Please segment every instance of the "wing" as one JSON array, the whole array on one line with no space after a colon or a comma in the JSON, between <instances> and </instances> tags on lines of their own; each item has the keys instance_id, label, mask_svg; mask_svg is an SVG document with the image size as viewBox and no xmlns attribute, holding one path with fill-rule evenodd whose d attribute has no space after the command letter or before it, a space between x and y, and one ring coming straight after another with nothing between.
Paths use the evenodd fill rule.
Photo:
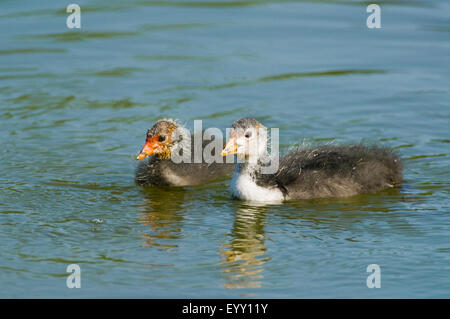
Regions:
<instances>
[{"instance_id":1,"label":"wing","mask_svg":"<svg viewBox=\"0 0 450 319\"><path fill-rule=\"evenodd\" d=\"M279 168L277 172L273 174L259 174L256 179L259 186L268 187L277 187L282 191L285 196L289 194L289 186L298 182L302 177L302 171L304 174L317 170L330 175L342 170L346 171L351 169L353 161L349 157L348 155L332 147L321 147L319 148L304 150L298 149L288 154L280 159Z\"/></svg>"},{"instance_id":2,"label":"wing","mask_svg":"<svg viewBox=\"0 0 450 319\"><path fill-rule=\"evenodd\" d=\"M270 174L263 174L259 172L257 177L255 178L257 186L268 187L278 187L286 197L288 193L286 186L296 181L299 177L301 173L302 169L301 162L296 154L297 153L290 153L280 159L279 167L276 173Z\"/></svg>"}]
</instances>

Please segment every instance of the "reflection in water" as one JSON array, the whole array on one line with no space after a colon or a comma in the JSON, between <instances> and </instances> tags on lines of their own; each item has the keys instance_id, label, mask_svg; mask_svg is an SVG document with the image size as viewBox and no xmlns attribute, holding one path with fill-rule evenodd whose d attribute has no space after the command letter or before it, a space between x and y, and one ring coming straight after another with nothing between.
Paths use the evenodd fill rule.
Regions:
<instances>
[{"instance_id":1,"label":"reflection in water","mask_svg":"<svg viewBox=\"0 0 450 319\"><path fill-rule=\"evenodd\" d=\"M260 206L248 206L240 203L235 213L235 218L231 235L232 239L229 243L223 244L223 248L220 252L224 269L226 283L224 287L229 289L246 288L259 288L263 286L265 263L273 258L267 252L265 242L267 238L264 229L269 215L270 222L275 224L279 231L300 234L299 241L307 242L312 246L317 246L319 250L329 238L334 243L342 241L348 246L355 242L363 242L371 238L378 238L385 235L387 228L390 234L399 234L403 236L422 236L421 232L403 216L402 210L397 208L399 203L404 197L401 190L393 189L370 195L365 195L336 199L324 199L295 201L283 203L283 211L274 205ZM373 223L379 223L382 227L374 227ZM281 236L277 234L273 236Z\"/></svg>"},{"instance_id":2,"label":"reflection in water","mask_svg":"<svg viewBox=\"0 0 450 319\"><path fill-rule=\"evenodd\" d=\"M165 249L169 249L179 247L172 242L182 237L180 236L183 217L180 212L184 197L184 193L183 189L166 189L162 187L160 188L149 188L144 190L147 196L143 199L144 201L141 207L143 208L144 212L139 218L139 222L149 226L149 232L145 234L145 247L161 247Z\"/></svg>"},{"instance_id":3,"label":"reflection in water","mask_svg":"<svg viewBox=\"0 0 450 319\"><path fill-rule=\"evenodd\" d=\"M235 219L231 235L232 239L230 243L223 245L225 250L221 250L221 254L223 259L222 264L225 264L226 281L225 288L233 289L240 288L257 288L261 287L263 277L264 263L271 259L267 256L265 256L266 252L264 229L265 223L265 215L266 211L265 207L245 206L241 205L235 213Z\"/></svg>"},{"instance_id":4,"label":"reflection in water","mask_svg":"<svg viewBox=\"0 0 450 319\"><path fill-rule=\"evenodd\" d=\"M342 198L330 198L316 199L301 201L294 201L289 203L283 212L275 212L273 214L292 221L298 220L304 226L319 231L318 236L327 234L337 237L341 237L347 240L349 239L341 236L342 232L351 232L354 241L360 241L359 237L363 237L369 234L376 235L380 235L386 232L386 227L389 227L389 234L401 234L405 236L419 236L421 233L414 224L408 221L408 215L403 214L405 208L398 203L403 203L414 202L414 197L405 193L400 189L395 188L381 191L375 194L366 194ZM375 222L384 226L380 227L373 227Z\"/></svg>"}]
</instances>

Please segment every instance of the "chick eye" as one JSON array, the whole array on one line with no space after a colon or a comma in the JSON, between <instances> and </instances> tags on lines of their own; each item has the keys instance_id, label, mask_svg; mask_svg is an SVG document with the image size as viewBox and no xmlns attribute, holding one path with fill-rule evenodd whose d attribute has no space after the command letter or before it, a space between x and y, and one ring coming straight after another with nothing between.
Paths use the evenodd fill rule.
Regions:
<instances>
[{"instance_id":1,"label":"chick eye","mask_svg":"<svg viewBox=\"0 0 450 319\"><path fill-rule=\"evenodd\" d=\"M251 131L247 131L244 136L247 138L250 138L252 136L252 132Z\"/></svg>"},{"instance_id":2,"label":"chick eye","mask_svg":"<svg viewBox=\"0 0 450 319\"><path fill-rule=\"evenodd\" d=\"M158 140L159 142L163 142L166 138L165 136L159 136Z\"/></svg>"}]
</instances>

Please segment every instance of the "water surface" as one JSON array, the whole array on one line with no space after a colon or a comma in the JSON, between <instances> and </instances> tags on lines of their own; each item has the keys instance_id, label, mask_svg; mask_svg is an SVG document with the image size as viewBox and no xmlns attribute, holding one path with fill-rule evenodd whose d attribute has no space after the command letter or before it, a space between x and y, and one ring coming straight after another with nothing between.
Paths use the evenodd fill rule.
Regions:
<instances>
[{"instance_id":1,"label":"water surface","mask_svg":"<svg viewBox=\"0 0 450 319\"><path fill-rule=\"evenodd\" d=\"M49 0L21 2L4 0L0 2L0 204L0 297L154 297L253 297L257 298L362 297L450 297L449 103L450 3L444 0L378 1L382 9L382 29L371 30L366 27L366 1L105 1L77 1L82 10L82 30L67 30L64 3ZM298 144L367 142L395 147L404 161L405 184L401 189L349 198L289 202L281 205L256 206L230 199L226 178L199 187L142 189L134 184L135 157L144 141L146 129L161 117L178 118L192 128L194 119L202 119L204 127L228 128L235 119L254 115L268 127L279 127L283 151ZM67 264L77 263L82 269L82 289L66 288ZM383 272L381 289L366 288L366 266L377 263Z\"/></svg>"}]
</instances>

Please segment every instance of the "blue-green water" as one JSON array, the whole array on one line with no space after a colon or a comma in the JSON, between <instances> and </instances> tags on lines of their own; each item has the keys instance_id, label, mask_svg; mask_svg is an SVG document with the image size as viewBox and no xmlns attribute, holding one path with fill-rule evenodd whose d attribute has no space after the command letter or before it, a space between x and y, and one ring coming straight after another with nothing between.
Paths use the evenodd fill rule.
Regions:
<instances>
[{"instance_id":1,"label":"blue-green water","mask_svg":"<svg viewBox=\"0 0 450 319\"><path fill-rule=\"evenodd\" d=\"M382 29L367 29L366 1L143 1L77 1L81 8L82 29L68 30L64 1L4 1L0 2L0 297L251 297L272 298L323 297L450 297L450 216L449 183L450 3L444 0L380 1ZM135 157L144 141L146 129L161 117L177 118L191 126L194 119L202 119L204 127L228 128L235 119L254 115L268 127L279 127L283 149L301 143L375 142L396 148L405 162L405 184L401 189L350 198L292 202L280 205L254 206L230 199L227 179L198 187L142 189L134 184ZM74 263L81 267L81 289L66 288L66 265ZM366 266L377 263L381 268L381 289L370 289L366 285Z\"/></svg>"}]
</instances>

